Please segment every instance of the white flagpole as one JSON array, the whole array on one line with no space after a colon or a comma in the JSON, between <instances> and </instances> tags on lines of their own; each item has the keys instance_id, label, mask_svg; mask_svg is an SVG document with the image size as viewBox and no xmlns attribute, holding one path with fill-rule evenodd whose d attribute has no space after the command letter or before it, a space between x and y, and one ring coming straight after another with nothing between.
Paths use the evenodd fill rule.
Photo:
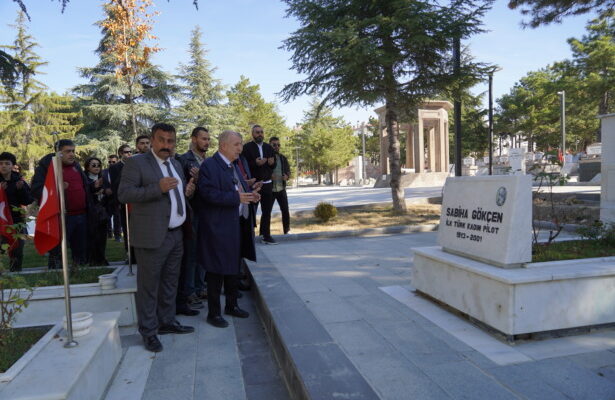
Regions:
<instances>
[{"instance_id":1,"label":"white flagpole","mask_svg":"<svg viewBox=\"0 0 615 400\"><path fill-rule=\"evenodd\" d=\"M62 165L62 153L58 150L55 157L53 157L56 181L56 187L59 195L60 203L61 240L62 263L63 267L64 285L67 326L67 339L64 345L65 348L70 348L75 347L79 344L73 338L72 316L70 294L69 271L67 252L66 223L65 218L65 198Z\"/></svg>"},{"instance_id":2,"label":"white flagpole","mask_svg":"<svg viewBox=\"0 0 615 400\"><path fill-rule=\"evenodd\" d=\"M127 202L125 205L126 228L126 238L125 238L127 246L127 250L129 269L128 276L134 276L132 262L132 253L130 239L129 217L129 206Z\"/></svg>"}]
</instances>

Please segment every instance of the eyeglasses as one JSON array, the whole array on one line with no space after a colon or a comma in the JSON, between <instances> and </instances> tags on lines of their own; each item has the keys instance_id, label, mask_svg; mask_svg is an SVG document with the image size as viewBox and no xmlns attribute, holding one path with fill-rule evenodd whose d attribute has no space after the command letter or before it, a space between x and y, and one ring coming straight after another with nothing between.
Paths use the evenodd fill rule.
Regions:
<instances>
[{"instance_id":1,"label":"eyeglasses","mask_svg":"<svg viewBox=\"0 0 615 400\"><path fill-rule=\"evenodd\" d=\"M132 150L126 150L128 151L123 151L123 154L132 154Z\"/></svg>"},{"instance_id":2,"label":"eyeglasses","mask_svg":"<svg viewBox=\"0 0 615 400\"><path fill-rule=\"evenodd\" d=\"M110 164L114 164L118 161L114 160L109 160L108 163Z\"/></svg>"},{"instance_id":3,"label":"eyeglasses","mask_svg":"<svg viewBox=\"0 0 615 400\"><path fill-rule=\"evenodd\" d=\"M90 164L90 167L93 168L101 167L101 164Z\"/></svg>"},{"instance_id":4,"label":"eyeglasses","mask_svg":"<svg viewBox=\"0 0 615 400\"><path fill-rule=\"evenodd\" d=\"M255 134L262 134L265 132L263 131L254 131Z\"/></svg>"},{"instance_id":5,"label":"eyeglasses","mask_svg":"<svg viewBox=\"0 0 615 400\"><path fill-rule=\"evenodd\" d=\"M272 147L280 147L280 144L271 144Z\"/></svg>"}]
</instances>

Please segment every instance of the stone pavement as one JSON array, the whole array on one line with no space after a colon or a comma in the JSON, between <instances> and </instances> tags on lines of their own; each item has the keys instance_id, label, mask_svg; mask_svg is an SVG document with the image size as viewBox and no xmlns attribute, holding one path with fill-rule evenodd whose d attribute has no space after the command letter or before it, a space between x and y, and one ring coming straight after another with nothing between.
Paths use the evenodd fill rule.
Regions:
<instances>
[{"instance_id":1,"label":"stone pavement","mask_svg":"<svg viewBox=\"0 0 615 400\"><path fill-rule=\"evenodd\" d=\"M382 399L615 399L615 329L603 329L595 342L583 335L576 337L581 344L572 350L565 348L576 345L572 338L552 339L513 346L497 343L526 353L525 362L495 363L490 352L498 346L468 345L472 340L465 341L463 329L455 331L440 326L416 310L384 292L391 287L409 287L412 264L412 247L429 246L436 243L435 232L384 236L305 241L284 242L277 246L259 246L259 264L251 268L274 266L376 393Z\"/></svg>"},{"instance_id":2,"label":"stone pavement","mask_svg":"<svg viewBox=\"0 0 615 400\"><path fill-rule=\"evenodd\" d=\"M288 400L289 396L280 375L278 366L269 347L262 325L254 306L252 291L244 293L243 298L239 300L240 306L251 313L248 319L227 318L231 326L223 329L213 327L205 322L206 312L194 317L179 316L180 323L196 327L196 333L183 335L164 335L160 337L165 349L157 354L145 351L140 337L132 327L129 332L122 330L122 345L124 349L124 357L104 400Z\"/></svg>"}]
</instances>

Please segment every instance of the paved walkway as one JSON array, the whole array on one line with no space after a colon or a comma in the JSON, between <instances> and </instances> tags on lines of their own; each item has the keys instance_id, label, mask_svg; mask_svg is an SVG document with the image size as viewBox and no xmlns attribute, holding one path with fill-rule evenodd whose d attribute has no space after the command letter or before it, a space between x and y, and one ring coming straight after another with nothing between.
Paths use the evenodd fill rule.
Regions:
<instances>
[{"instance_id":1,"label":"paved walkway","mask_svg":"<svg viewBox=\"0 0 615 400\"><path fill-rule=\"evenodd\" d=\"M605 330L597 337L580 336L583 340L564 338L532 343L522 351L528 354L522 363L502 365L493 361L489 352L498 347L483 343L472 348L464 338L464 330L472 331L472 327L452 331L407 302L399 301L391 294L411 284L412 247L435 245L436 233L415 234L324 240L285 242L277 246L260 246L261 262L272 262L379 396L386 399L615 399L615 330ZM495 341L497 345L511 347L500 342Z\"/></svg>"}]
</instances>

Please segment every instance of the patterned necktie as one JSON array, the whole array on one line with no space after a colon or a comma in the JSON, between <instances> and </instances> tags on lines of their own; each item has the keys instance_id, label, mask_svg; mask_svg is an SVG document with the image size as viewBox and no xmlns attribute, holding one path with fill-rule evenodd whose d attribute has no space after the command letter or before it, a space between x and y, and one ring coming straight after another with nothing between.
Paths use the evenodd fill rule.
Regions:
<instances>
[{"instance_id":1,"label":"patterned necktie","mask_svg":"<svg viewBox=\"0 0 615 400\"><path fill-rule=\"evenodd\" d=\"M240 194L245 192L245 190L241 181L238 175L237 170L233 164L230 165L233 170L234 177L237 182L237 186ZM247 220L249 216L249 212L248 205L242 203L241 205L240 203L240 214Z\"/></svg>"},{"instance_id":2,"label":"patterned necktie","mask_svg":"<svg viewBox=\"0 0 615 400\"><path fill-rule=\"evenodd\" d=\"M177 187L176 186L173 190L177 205L177 211L180 216L183 216L184 212L182 203L181 196ZM166 166L169 177L174 177L168 161L164 161L163 164Z\"/></svg>"}]
</instances>

